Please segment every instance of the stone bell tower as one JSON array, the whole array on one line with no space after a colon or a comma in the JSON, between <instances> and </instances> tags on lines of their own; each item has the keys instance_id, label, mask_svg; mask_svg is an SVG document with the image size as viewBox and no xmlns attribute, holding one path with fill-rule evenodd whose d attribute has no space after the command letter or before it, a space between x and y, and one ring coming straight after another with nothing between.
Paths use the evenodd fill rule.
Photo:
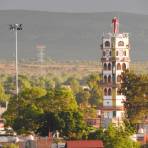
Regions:
<instances>
[{"instance_id":1,"label":"stone bell tower","mask_svg":"<svg viewBox=\"0 0 148 148\"><path fill-rule=\"evenodd\" d=\"M101 43L102 56L101 60L103 69L102 72L102 85L104 94L103 97L103 104L101 112L102 112L101 122L103 127L107 127L110 122L115 123L113 124L119 125L124 120L122 120L124 116L124 106L123 101L127 100L126 99L125 96L121 94L120 90L122 81L121 78L121 73L127 69L129 68L129 60L130 62L129 53L130 48L129 43L129 34L127 33L120 33L119 30L119 21L116 16L112 19L112 23L113 29L111 33L108 33L102 37L102 45Z\"/></svg>"}]
</instances>

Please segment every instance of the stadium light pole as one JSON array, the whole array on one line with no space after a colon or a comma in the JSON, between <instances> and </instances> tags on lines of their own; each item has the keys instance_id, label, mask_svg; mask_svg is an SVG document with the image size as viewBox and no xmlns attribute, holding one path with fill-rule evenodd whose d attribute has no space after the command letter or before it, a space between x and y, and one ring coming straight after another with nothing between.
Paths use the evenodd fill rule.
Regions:
<instances>
[{"instance_id":1,"label":"stadium light pole","mask_svg":"<svg viewBox=\"0 0 148 148\"><path fill-rule=\"evenodd\" d=\"M15 40L16 38L15 45L16 49L15 54L15 61L16 75L16 96L18 101L19 86L18 85L18 31L22 30L23 29L22 24L12 24L8 26L10 27L9 28L10 30L15 32Z\"/></svg>"}]
</instances>

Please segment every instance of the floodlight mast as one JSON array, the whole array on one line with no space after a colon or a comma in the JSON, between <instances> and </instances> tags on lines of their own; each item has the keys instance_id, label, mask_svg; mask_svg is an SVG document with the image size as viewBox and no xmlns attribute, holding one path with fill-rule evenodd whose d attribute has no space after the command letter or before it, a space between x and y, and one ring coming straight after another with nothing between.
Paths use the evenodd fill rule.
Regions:
<instances>
[{"instance_id":1,"label":"floodlight mast","mask_svg":"<svg viewBox=\"0 0 148 148\"><path fill-rule=\"evenodd\" d=\"M9 28L10 30L15 31L15 40L16 38L15 44L16 48L15 57L15 61L16 75L16 96L18 101L19 86L18 85L18 31L23 29L22 24L12 24L8 26L11 28Z\"/></svg>"}]
</instances>

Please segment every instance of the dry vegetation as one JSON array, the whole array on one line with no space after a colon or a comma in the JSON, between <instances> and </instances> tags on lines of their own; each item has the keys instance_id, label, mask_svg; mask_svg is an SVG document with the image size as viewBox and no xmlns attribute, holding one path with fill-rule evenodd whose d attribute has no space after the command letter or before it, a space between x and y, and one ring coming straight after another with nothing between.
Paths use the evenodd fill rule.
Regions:
<instances>
[{"instance_id":1,"label":"dry vegetation","mask_svg":"<svg viewBox=\"0 0 148 148\"><path fill-rule=\"evenodd\" d=\"M24 63L20 63L19 66L19 72L20 74L35 75L46 75L49 73L57 73L55 74L62 73L71 73L75 74L86 75L92 73L101 73L102 68L101 63L99 63L92 61L77 61L73 62L68 61L66 62L49 62L45 64L40 64L31 62L26 64ZM0 74L6 74L11 75L15 74L15 62L11 62L7 63L2 62L0 65ZM136 62L130 64L130 68L136 72L137 73L143 73L147 74L148 72L148 62Z\"/></svg>"}]
</instances>

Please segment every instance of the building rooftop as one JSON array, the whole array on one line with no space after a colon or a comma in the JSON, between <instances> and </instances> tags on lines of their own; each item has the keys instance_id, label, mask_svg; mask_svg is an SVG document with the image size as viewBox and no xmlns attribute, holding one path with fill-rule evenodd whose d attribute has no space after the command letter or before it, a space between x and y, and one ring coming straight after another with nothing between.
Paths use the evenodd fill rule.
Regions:
<instances>
[{"instance_id":1,"label":"building rooftop","mask_svg":"<svg viewBox=\"0 0 148 148\"><path fill-rule=\"evenodd\" d=\"M66 148L104 148L103 143L101 140L74 140L72 141L67 141L66 144Z\"/></svg>"}]
</instances>

